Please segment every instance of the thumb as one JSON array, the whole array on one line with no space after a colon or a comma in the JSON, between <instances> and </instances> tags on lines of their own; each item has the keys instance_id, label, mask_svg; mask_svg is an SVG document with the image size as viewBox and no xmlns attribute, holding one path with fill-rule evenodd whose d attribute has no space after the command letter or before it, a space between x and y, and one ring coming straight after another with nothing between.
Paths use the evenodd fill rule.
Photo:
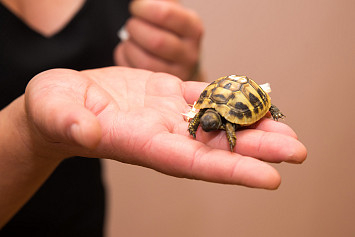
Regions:
<instances>
[{"instance_id":1,"label":"thumb","mask_svg":"<svg viewBox=\"0 0 355 237\"><path fill-rule=\"evenodd\" d=\"M65 112L58 116L56 123L60 133L60 131L67 132L68 141L71 141L80 145L86 148L93 149L97 146L101 139L101 127L96 117L93 113L82 106L74 105L69 105L70 107Z\"/></svg>"},{"instance_id":2,"label":"thumb","mask_svg":"<svg viewBox=\"0 0 355 237\"><path fill-rule=\"evenodd\" d=\"M79 72L65 69L57 69L44 72L32 79L26 90L25 98L27 112L35 127L46 140L55 143L63 143L67 145L78 145L92 149L97 146L101 138L101 126L95 114L85 107L85 102L87 87L90 85L86 78L82 76Z\"/></svg>"},{"instance_id":3,"label":"thumb","mask_svg":"<svg viewBox=\"0 0 355 237\"><path fill-rule=\"evenodd\" d=\"M114 59L115 65L124 66L128 67L133 66L128 61L126 57L125 50L126 45L124 45L128 43L122 41L115 47L113 55Z\"/></svg>"}]
</instances>

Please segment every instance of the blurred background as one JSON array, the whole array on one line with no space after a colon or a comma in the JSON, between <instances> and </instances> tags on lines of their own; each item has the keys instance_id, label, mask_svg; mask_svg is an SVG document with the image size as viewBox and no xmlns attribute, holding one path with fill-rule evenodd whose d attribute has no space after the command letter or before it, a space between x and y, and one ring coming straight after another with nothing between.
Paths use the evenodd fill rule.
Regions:
<instances>
[{"instance_id":1,"label":"blurred background","mask_svg":"<svg viewBox=\"0 0 355 237\"><path fill-rule=\"evenodd\" d=\"M222 0L183 0L183 4L195 10L204 21L205 33L203 48L202 63L209 82L227 74L246 74L260 83L270 82L273 90L270 97L287 116L285 122L295 130L308 149L308 158L303 165L275 164L282 177L282 183L279 189L275 191L258 190L236 186L215 184L170 177L151 170L110 161L105 161L108 189L108 215L107 236L155 236L183 237L201 236L205 237L226 236L298 236L355 236L355 158L354 154L355 136L354 118L355 114L354 96L355 92L355 1L351 0Z\"/></svg>"}]
</instances>

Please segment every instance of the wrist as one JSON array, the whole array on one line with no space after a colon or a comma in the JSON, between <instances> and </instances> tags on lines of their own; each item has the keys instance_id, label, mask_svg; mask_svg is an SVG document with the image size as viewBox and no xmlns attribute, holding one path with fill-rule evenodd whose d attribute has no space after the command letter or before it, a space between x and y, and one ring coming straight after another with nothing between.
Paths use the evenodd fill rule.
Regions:
<instances>
[{"instance_id":1,"label":"wrist","mask_svg":"<svg viewBox=\"0 0 355 237\"><path fill-rule=\"evenodd\" d=\"M35 192L44 182L63 159L61 156L48 152L48 148L41 141L40 137L32 133L26 114L24 104L24 99L22 95L5 108L0 111L0 134L1 132L0 146L0 230L11 218Z\"/></svg>"},{"instance_id":2,"label":"wrist","mask_svg":"<svg viewBox=\"0 0 355 237\"><path fill-rule=\"evenodd\" d=\"M4 123L6 131L8 135L7 143L6 145L8 154L12 157L20 161L36 162L49 164L58 164L67 157L62 151L49 141L44 138L32 122L30 117L27 113L25 106L25 97L21 96L3 110L5 119ZM0 147L4 147L2 143Z\"/></svg>"}]
</instances>

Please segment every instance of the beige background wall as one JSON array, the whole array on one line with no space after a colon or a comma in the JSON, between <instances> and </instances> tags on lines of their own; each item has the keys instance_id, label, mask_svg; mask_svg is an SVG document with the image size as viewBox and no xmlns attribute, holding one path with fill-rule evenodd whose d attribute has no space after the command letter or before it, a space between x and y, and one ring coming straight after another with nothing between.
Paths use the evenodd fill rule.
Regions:
<instances>
[{"instance_id":1,"label":"beige background wall","mask_svg":"<svg viewBox=\"0 0 355 237\"><path fill-rule=\"evenodd\" d=\"M307 161L302 165L280 164L275 165L283 177L283 183L277 191L269 191L180 179L169 177L147 169L106 161L107 179L109 187L109 213L107 231L109 237L118 236L161 236L184 237L201 236L205 237L220 236L304 236L355 236L355 128L354 123L355 107L354 103L355 93L355 0L221 0L183 0L184 4L192 8L200 14L204 22L206 31L202 61L210 81L227 74L246 74L261 83L270 81L273 91L271 95L274 101L288 117L285 122L296 130L301 141L305 143L309 151Z\"/></svg>"}]
</instances>

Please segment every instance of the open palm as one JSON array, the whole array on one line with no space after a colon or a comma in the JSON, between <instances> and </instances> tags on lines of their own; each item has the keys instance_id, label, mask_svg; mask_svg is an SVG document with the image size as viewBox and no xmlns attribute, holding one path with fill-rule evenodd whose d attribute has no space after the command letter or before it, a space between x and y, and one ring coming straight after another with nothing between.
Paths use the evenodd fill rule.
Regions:
<instances>
[{"instance_id":1,"label":"open palm","mask_svg":"<svg viewBox=\"0 0 355 237\"><path fill-rule=\"evenodd\" d=\"M276 189L280 183L280 177L277 171L265 162L286 162L299 163L305 159L306 151L303 145L297 140L294 132L287 125L267 119L263 119L251 129L247 129L237 132L237 143L234 153L230 152L224 132L206 133L198 129L196 141L187 132L188 125L181 114L187 111L192 103L196 100L206 84L197 82L184 82L171 75L121 67L113 67L79 72L68 70L52 70L39 75L30 84L26 92L27 111L44 140L56 146L67 155L80 155L90 157L114 159L123 162L148 167L173 176L198 179L215 182L237 184L253 187Z\"/></svg>"}]
</instances>

